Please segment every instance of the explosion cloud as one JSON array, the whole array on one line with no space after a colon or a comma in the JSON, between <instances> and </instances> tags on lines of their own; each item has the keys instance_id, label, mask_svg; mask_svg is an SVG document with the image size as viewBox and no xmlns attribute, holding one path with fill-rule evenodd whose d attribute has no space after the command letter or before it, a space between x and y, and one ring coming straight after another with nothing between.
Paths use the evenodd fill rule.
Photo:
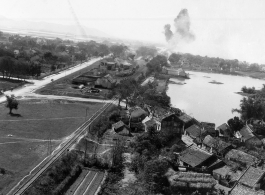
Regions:
<instances>
[{"instance_id":1,"label":"explosion cloud","mask_svg":"<svg viewBox=\"0 0 265 195\"><path fill-rule=\"evenodd\" d=\"M165 33L166 41L168 41L172 38L173 34L173 33L170 28L171 28L171 25L170 24L166 24L164 27Z\"/></svg>"},{"instance_id":2,"label":"explosion cloud","mask_svg":"<svg viewBox=\"0 0 265 195\"><path fill-rule=\"evenodd\" d=\"M164 32L166 39L166 40L171 46L175 47L181 42L185 42L187 43L195 40L195 37L193 33L191 32L190 27L190 20L189 16L188 11L187 9L182 9L174 20L175 33L172 32L170 28L172 27L168 24L164 26Z\"/></svg>"}]
</instances>

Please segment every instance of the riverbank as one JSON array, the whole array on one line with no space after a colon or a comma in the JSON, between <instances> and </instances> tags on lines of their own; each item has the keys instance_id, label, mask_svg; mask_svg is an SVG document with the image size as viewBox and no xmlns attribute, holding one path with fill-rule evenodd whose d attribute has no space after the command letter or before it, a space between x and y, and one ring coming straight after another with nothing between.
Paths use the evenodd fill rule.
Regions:
<instances>
[{"instance_id":1,"label":"riverbank","mask_svg":"<svg viewBox=\"0 0 265 195\"><path fill-rule=\"evenodd\" d=\"M265 72L242 72L244 71L228 72L215 71L205 70L200 70L188 69L184 69L187 71L199 72L206 73L221 74L226 75L237 76L248 77L256 79L265 80Z\"/></svg>"}]
</instances>

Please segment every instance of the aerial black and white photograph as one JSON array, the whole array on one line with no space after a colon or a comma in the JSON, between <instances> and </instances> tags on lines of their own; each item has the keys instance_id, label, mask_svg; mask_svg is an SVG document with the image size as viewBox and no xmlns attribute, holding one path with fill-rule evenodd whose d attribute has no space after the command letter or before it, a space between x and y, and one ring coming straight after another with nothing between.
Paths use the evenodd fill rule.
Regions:
<instances>
[{"instance_id":1,"label":"aerial black and white photograph","mask_svg":"<svg viewBox=\"0 0 265 195\"><path fill-rule=\"evenodd\" d=\"M265 0L63 0L0 0L0 195L265 195Z\"/></svg>"}]
</instances>

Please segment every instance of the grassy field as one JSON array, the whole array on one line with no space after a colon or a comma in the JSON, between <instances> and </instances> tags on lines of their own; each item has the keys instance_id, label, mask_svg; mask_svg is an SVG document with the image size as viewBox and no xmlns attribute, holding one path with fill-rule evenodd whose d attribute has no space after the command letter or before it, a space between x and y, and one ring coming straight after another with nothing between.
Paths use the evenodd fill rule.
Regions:
<instances>
[{"instance_id":1,"label":"grassy field","mask_svg":"<svg viewBox=\"0 0 265 195\"><path fill-rule=\"evenodd\" d=\"M0 78L0 91L3 90L11 90L9 89L14 88L24 85L26 82L19 80L8 79L4 78Z\"/></svg>"},{"instance_id":2,"label":"grassy field","mask_svg":"<svg viewBox=\"0 0 265 195\"><path fill-rule=\"evenodd\" d=\"M61 142L61 141L75 130L85 121L86 115L88 119L103 105L99 103L77 103L59 100L53 101L34 100L26 101L21 100L18 109L13 111L16 114L21 116L19 117L10 116L7 109L4 104L0 104L0 125L1 129L0 134L0 152L1 156L0 161L0 168L6 170L8 174L0 175L0 192L5 188L9 188L17 182L42 160L47 156L48 141L50 137L52 141L52 148L57 147Z\"/></svg>"}]
</instances>

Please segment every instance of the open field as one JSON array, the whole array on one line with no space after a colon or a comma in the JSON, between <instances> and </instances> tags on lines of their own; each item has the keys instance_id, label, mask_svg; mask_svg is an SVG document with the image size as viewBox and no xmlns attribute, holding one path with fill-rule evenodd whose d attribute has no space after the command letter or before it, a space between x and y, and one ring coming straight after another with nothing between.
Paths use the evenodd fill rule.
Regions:
<instances>
[{"instance_id":1,"label":"open field","mask_svg":"<svg viewBox=\"0 0 265 195\"><path fill-rule=\"evenodd\" d=\"M10 90L11 88L15 88L23 85L27 83L28 82L25 82L21 80L17 80L2 78L0 78L0 91L3 90Z\"/></svg>"},{"instance_id":2,"label":"open field","mask_svg":"<svg viewBox=\"0 0 265 195\"><path fill-rule=\"evenodd\" d=\"M4 104L0 104L0 125L1 129L0 134L0 152L1 156L0 161L0 168L6 169L8 174L0 175L0 193L3 188L13 185L17 182L36 165L47 156L48 150L48 140L51 139L51 145L52 149L58 146L62 141L66 137L74 131L85 121L86 115L88 119L103 105L99 103L78 103L62 100L56 100L52 101L44 100L34 100L26 101L19 100L19 110L14 110L15 116L10 116L7 109Z\"/></svg>"}]
</instances>

